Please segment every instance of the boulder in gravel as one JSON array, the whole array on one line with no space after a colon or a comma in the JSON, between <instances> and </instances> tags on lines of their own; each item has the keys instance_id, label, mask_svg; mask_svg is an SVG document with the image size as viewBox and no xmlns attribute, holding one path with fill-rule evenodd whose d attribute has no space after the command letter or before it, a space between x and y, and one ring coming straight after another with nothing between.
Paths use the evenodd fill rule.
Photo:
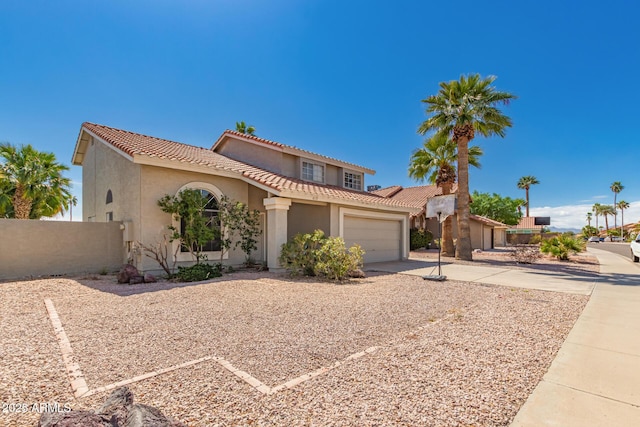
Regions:
<instances>
[{"instance_id":1,"label":"boulder in gravel","mask_svg":"<svg viewBox=\"0 0 640 427\"><path fill-rule=\"evenodd\" d=\"M130 264L125 264L118 273L117 277L118 283L124 284L125 283L130 283L131 278L135 276L140 276L140 274L136 267Z\"/></svg>"},{"instance_id":2,"label":"boulder in gravel","mask_svg":"<svg viewBox=\"0 0 640 427\"><path fill-rule=\"evenodd\" d=\"M112 392L102 406L94 412L85 410L62 413L43 413L37 427L186 427L186 425L167 417L157 408L142 404L133 404L133 394L128 387L121 387Z\"/></svg>"},{"instance_id":3,"label":"boulder in gravel","mask_svg":"<svg viewBox=\"0 0 640 427\"><path fill-rule=\"evenodd\" d=\"M131 285L143 283L145 282L144 277L145 276L139 275L135 275L130 278L129 283Z\"/></svg>"},{"instance_id":4,"label":"boulder in gravel","mask_svg":"<svg viewBox=\"0 0 640 427\"><path fill-rule=\"evenodd\" d=\"M365 278L366 276L363 270L359 269L356 269L349 272L349 277L354 278Z\"/></svg>"},{"instance_id":5,"label":"boulder in gravel","mask_svg":"<svg viewBox=\"0 0 640 427\"><path fill-rule=\"evenodd\" d=\"M157 281L156 277L153 275L149 273L146 273L144 276L144 282L147 283L156 283Z\"/></svg>"}]
</instances>

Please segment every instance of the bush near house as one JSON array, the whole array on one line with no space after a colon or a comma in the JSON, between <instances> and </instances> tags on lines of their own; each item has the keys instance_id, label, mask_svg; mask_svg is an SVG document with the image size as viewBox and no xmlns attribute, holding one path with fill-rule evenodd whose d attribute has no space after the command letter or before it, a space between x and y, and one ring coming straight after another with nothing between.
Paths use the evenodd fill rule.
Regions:
<instances>
[{"instance_id":1,"label":"bush near house","mask_svg":"<svg viewBox=\"0 0 640 427\"><path fill-rule=\"evenodd\" d=\"M181 282L192 282L208 280L209 279L222 276L222 264L218 263L214 264L209 264L203 262L196 264L189 267L178 267L178 272L176 275L176 279Z\"/></svg>"},{"instance_id":2,"label":"bush near house","mask_svg":"<svg viewBox=\"0 0 640 427\"><path fill-rule=\"evenodd\" d=\"M431 232L422 228L418 229L419 228L411 228L410 231L410 250L422 249L427 247L429 243L433 241L433 236Z\"/></svg>"},{"instance_id":3,"label":"bush near house","mask_svg":"<svg viewBox=\"0 0 640 427\"><path fill-rule=\"evenodd\" d=\"M556 236L542 241L540 249L541 253L549 254L561 260L569 260L569 253L578 253L584 251L585 247L585 242L581 239L576 238L572 236L564 234L565 235Z\"/></svg>"},{"instance_id":4,"label":"bush near house","mask_svg":"<svg viewBox=\"0 0 640 427\"><path fill-rule=\"evenodd\" d=\"M359 245L354 245L347 250L344 240L340 237L326 237L322 230L316 230L312 233L297 234L288 242L282 246L281 253L279 260L280 264L293 275L322 276L331 280L340 281L348 277L356 270L362 267L364 251Z\"/></svg>"}]
</instances>

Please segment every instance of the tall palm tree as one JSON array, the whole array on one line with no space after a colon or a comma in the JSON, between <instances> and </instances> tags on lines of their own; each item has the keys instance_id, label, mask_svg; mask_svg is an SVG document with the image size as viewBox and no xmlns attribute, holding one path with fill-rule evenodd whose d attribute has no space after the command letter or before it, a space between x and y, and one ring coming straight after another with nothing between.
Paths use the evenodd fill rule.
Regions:
<instances>
[{"instance_id":1,"label":"tall palm tree","mask_svg":"<svg viewBox=\"0 0 640 427\"><path fill-rule=\"evenodd\" d=\"M510 93L497 91L492 84L495 80L495 75L483 78L477 73L448 82L441 82L439 93L428 97L421 101L427 105L426 112L430 116L418 127L418 133L422 135L432 131L450 136L457 146L458 162L458 208L457 212L458 224L458 239L456 247L456 257L465 260L472 260L469 218L469 204L470 200L468 171L469 159L468 144L475 136L476 132L485 137L496 136L504 137L506 128L511 127L512 123L510 118L502 113L496 106L500 104L507 104L516 97Z\"/></svg>"},{"instance_id":2,"label":"tall palm tree","mask_svg":"<svg viewBox=\"0 0 640 427\"><path fill-rule=\"evenodd\" d=\"M23 145L19 147L4 142L0 147L0 158L4 160L0 167L2 174L2 194L0 198L0 202L4 207L5 216L13 217L19 219L36 219L53 216L67 209L72 197L70 190L71 180L61 175L70 168L57 162L54 153L36 151L31 145Z\"/></svg>"},{"instance_id":3,"label":"tall palm tree","mask_svg":"<svg viewBox=\"0 0 640 427\"><path fill-rule=\"evenodd\" d=\"M616 212L617 205L616 198L618 193L620 193L624 188L624 186L618 181L616 181L611 184L610 188L614 194L614 202L613 206L614 212L614 228L617 228L617 210Z\"/></svg>"},{"instance_id":4,"label":"tall palm tree","mask_svg":"<svg viewBox=\"0 0 640 427\"><path fill-rule=\"evenodd\" d=\"M615 208L611 205L601 205L600 208L600 215L604 216L606 228L607 232L609 230L608 221L608 215L615 216Z\"/></svg>"},{"instance_id":5,"label":"tall palm tree","mask_svg":"<svg viewBox=\"0 0 640 427\"><path fill-rule=\"evenodd\" d=\"M594 214L596 223L596 229L600 230L599 229L598 222L598 218L601 214L601 207L602 205L598 203L596 203L592 206L592 210Z\"/></svg>"},{"instance_id":6,"label":"tall palm tree","mask_svg":"<svg viewBox=\"0 0 640 427\"><path fill-rule=\"evenodd\" d=\"M408 172L410 177L418 181L424 182L426 180L442 189L442 195L451 194L451 190L456 181L456 174L454 166L457 160L457 146L446 134L436 134L424 142L423 148L416 150L412 155ZM442 243L442 256L454 256L452 225L452 217L450 216L443 222ZM469 151L469 164L476 167L480 167L479 158L483 153L479 146L470 146Z\"/></svg>"},{"instance_id":7,"label":"tall palm tree","mask_svg":"<svg viewBox=\"0 0 640 427\"><path fill-rule=\"evenodd\" d=\"M236 122L236 131L244 134L255 135L255 127L250 125L248 127L244 121L239 121L241 122Z\"/></svg>"},{"instance_id":8,"label":"tall palm tree","mask_svg":"<svg viewBox=\"0 0 640 427\"><path fill-rule=\"evenodd\" d=\"M530 207L529 200L529 190L531 185L535 185L539 184L538 179L534 176L524 176L519 179L517 184L517 188L526 190L526 217L530 217L529 212L530 214L529 207Z\"/></svg>"},{"instance_id":9,"label":"tall palm tree","mask_svg":"<svg viewBox=\"0 0 640 427\"><path fill-rule=\"evenodd\" d=\"M593 212L588 212L587 215L588 226L591 227L592 213Z\"/></svg>"},{"instance_id":10,"label":"tall palm tree","mask_svg":"<svg viewBox=\"0 0 640 427\"><path fill-rule=\"evenodd\" d=\"M629 203L623 200L621 200L617 202L617 208L620 209L621 213L621 227L620 231L621 231L620 235L624 240L624 210L628 209L631 205Z\"/></svg>"}]
</instances>

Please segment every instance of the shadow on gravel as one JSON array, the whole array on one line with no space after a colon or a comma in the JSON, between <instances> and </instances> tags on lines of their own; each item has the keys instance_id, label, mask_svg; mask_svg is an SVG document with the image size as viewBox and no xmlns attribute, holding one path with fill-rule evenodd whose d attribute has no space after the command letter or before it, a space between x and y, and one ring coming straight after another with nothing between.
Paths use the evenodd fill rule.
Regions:
<instances>
[{"instance_id":1,"label":"shadow on gravel","mask_svg":"<svg viewBox=\"0 0 640 427\"><path fill-rule=\"evenodd\" d=\"M144 283L132 285L126 284L118 284L115 276L88 276L77 278L69 278L86 287L100 291L124 297L141 294L195 286L224 284L233 281L245 282L258 281L260 285L271 282L275 287L279 283L316 283L320 285L337 286L362 286L368 283L367 278L346 280L341 282L333 282L316 277L298 277L283 273L274 273L241 270L235 273L225 274L221 277L199 282L174 282L166 280L161 280L156 283ZM390 273L374 272L368 272L367 276L377 276Z\"/></svg>"}]
</instances>

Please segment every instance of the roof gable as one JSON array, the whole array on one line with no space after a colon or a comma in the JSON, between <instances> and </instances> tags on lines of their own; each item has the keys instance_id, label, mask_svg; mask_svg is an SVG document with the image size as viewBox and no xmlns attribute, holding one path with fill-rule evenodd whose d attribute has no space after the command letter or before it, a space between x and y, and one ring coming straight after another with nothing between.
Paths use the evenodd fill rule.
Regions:
<instances>
[{"instance_id":1,"label":"roof gable","mask_svg":"<svg viewBox=\"0 0 640 427\"><path fill-rule=\"evenodd\" d=\"M227 143L232 139L241 141L249 144L253 144L292 155L331 164L340 167L363 173L374 175L375 171L369 168L316 153L293 146L283 144L279 142L269 140L252 135L246 134L231 130L225 130L211 148L212 151L217 152Z\"/></svg>"}]
</instances>

